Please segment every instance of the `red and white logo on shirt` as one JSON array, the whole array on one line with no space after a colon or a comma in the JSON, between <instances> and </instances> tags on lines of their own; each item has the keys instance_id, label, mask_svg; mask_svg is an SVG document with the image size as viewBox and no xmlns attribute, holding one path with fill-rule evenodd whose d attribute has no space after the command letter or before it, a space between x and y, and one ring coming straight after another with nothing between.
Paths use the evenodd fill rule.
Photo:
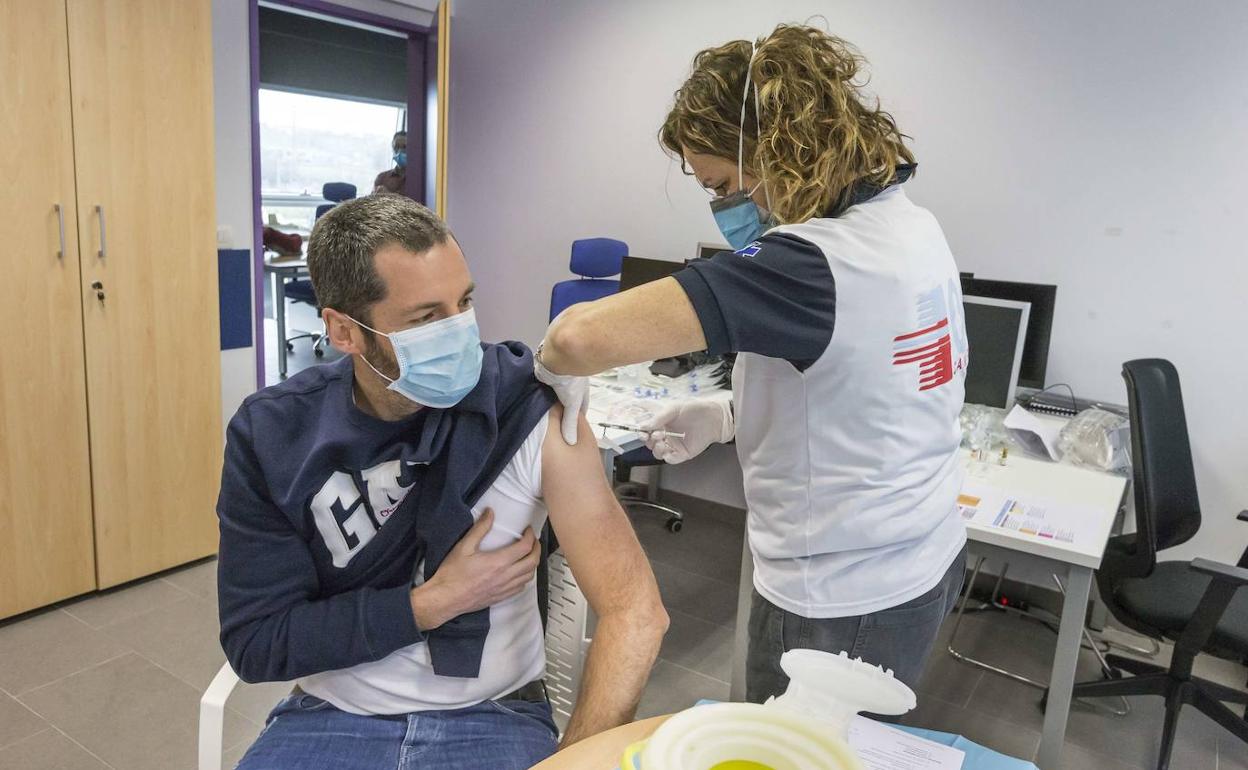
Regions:
<instances>
[{"instance_id":1,"label":"red and white logo on shirt","mask_svg":"<svg viewBox=\"0 0 1248 770\"><path fill-rule=\"evenodd\" d=\"M936 287L919 295L916 299L920 328L894 337L893 366L918 365L918 391L928 391L951 381L956 373L965 369L967 344L963 330L960 297L956 287L951 284L948 288Z\"/></svg>"}]
</instances>

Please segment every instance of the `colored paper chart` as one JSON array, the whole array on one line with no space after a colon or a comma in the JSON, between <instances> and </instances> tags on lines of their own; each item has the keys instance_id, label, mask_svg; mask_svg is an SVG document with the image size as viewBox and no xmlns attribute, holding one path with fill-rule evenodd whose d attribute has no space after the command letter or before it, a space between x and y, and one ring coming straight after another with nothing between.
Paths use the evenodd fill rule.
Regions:
<instances>
[{"instance_id":1,"label":"colored paper chart","mask_svg":"<svg viewBox=\"0 0 1248 770\"><path fill-rule=\"evenodd\" d=\"M1046 509L1039 505L1023 503L1017 499L1007 498L992 522L992 526L1016 531L1021 534L1068 543L1072 543L1075 538L1075 532L1072 528L1058 526L1046 519Z\"/></svg>"},{"instance_id":2,"label":"colored paper chart","mask_svg":"<svg viewBox=\"0 0 1248 770\"><path fill-rule=\"evenodd\" d=\"M1061 502L1041 496L1022 497L974 479L967 479L957 499L957 507L960 517L967 524L1009 531L1018 535L1059 544L1078 545L1092 536L1099 520L1096 514L1085 506Z\"/></svg>"}]
</instances>

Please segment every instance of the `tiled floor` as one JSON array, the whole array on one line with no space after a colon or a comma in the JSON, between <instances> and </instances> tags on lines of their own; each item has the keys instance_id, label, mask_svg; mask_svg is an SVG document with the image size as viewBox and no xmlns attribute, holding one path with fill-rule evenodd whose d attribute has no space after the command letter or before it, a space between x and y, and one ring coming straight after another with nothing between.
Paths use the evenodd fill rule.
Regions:
<instances>
[{"instance_id":1,"label":"tiled floor","mask_svg":"<svg viewBox=\"0 0 1248 770\"><path fill-rule=\"evenodd\" d=\"M198 698L224 659L216 640L215 562L207 561L114 591L81 599L0 626L0 770L190 770L194 767ZM639 717L672 712L703 698L726 699L742 527L740 513L708 505L687 506L686 529L676 536L664 530L662 517L639 511L634 522L651 559L673 621L641 704ZM906 719L911 723L962 734L992 748L1030 759L1038 746L1041 720L1038 691L964 666L938 650L921 685L918 709ZM1153 767L1161 723L1160 699L1133 699L1131 715L1117 718L1078 704L1071 715L1063 770L1127 770ZM968 615L958 640L970 653L1003 661L1039 677L1046 672L1055 636L1033 623L1006 615ZM1203 716L1185 709L1173 769L1248 770L1248 750ZM270 707L290 688L286 684L240 685L229 700L226 727L227 761L237 761L258 732ZM1230 664L1206 663L1204 675L1243 685L1244 669ZM1085 654L1081 675L1095 675L1094 659ZM940 651L951 631L947 622Z\"/></svg>"}]
</instances>

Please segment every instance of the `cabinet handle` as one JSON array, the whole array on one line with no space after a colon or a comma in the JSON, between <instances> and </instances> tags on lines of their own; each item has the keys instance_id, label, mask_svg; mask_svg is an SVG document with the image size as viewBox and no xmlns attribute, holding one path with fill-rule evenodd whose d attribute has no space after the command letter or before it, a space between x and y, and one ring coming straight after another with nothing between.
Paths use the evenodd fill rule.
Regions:
<instances>
[{"instance_id":1,"label":"cabinet handle","mask_svg":"<svg viewBox=\"0 0 1248 770\"><path fill-rule=\"evenodd\" d=\"M100 247L98 254L99 259L106 258L106 236L105 213L102 205L96 204L95 209L98 214L100 237Z\"/></svg>"},{"instance_id":2,"label":"cabinet handle","mask_svg":"<svg viewBox=\"0 0 1248 770\"><path fill-rule=\"evenodd\" d=\"M55 202L54 207L58 219L59 241L59 250L57 254L58 259L63 259L65 255L65 236L64 213L61 204Z\"/></svg>"}]
</instances>

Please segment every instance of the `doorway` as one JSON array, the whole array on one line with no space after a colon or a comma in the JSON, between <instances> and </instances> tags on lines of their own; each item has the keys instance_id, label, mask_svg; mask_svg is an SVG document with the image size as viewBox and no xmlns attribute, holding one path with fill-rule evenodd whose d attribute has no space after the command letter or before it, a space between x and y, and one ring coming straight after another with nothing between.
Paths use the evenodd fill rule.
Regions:
<instances>
[{"instance_id":1,"label":"doorway","mask_svg":"<svg viewBox=\"0 0 1248 770\"><path fill-rule=\"evenodd\" d=\"M430 115L438 103L438 82L436 26L424 27L317 0L252 0L252 150L254 211L256 226L254 251L257 387L275 384L305 368L332 361L340 356L321 336L323 328L306 269L307 241L316 219L341 201L373 193L379 184L388 191L399 192L428 205L427 159L437 156Z\"/></svg>"}]
</instances>

